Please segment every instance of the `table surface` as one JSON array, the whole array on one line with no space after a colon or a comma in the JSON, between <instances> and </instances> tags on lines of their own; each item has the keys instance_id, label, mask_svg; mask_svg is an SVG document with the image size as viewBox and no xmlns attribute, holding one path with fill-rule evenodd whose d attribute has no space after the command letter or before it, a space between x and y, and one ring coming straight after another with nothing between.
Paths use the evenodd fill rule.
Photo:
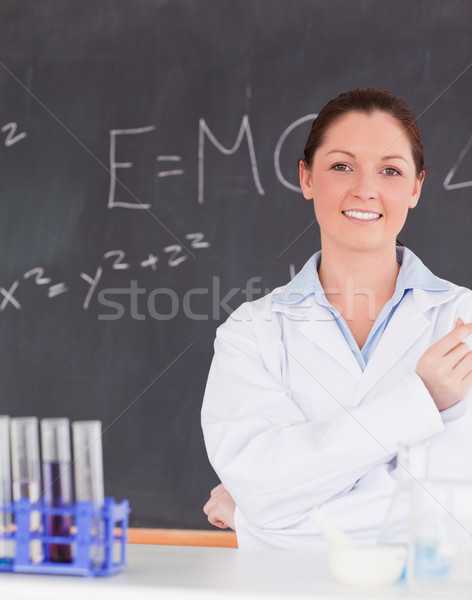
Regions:
<instances>
[{"instance_id":1,"label":"table surface","mask_svg":"<svg viewBox=\"0 0 472 600\"><path fill-rule=\"evenodd\" d=\"M157 599L181 600L241 599L245 600L271 598L309 598L313 600L362 598L367 600L404 599L472 600L472 588L453 589L438 584L432 589L409 589L406 582L387 587L364 588L348 587L336 582L330 572L325 553L285 552L277 551L251 552L228 548L128 545L127 550L127 568L123 573L103 578L87 578L67 576L31 575L0 573L0 589L2 597L20 599L25 598L38 600L64 597L68 600L93 600L97 598L101 600L138 600Z\"/></svg>"}]
</instances>

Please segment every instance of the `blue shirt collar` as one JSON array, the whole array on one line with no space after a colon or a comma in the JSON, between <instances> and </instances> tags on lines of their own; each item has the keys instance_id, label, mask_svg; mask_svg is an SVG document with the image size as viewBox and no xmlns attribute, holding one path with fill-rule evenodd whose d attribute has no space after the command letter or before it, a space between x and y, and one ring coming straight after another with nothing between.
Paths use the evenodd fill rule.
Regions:
<instances>
[{"instance_id":1,"label":"blue shirt collar","mask_svg":"<svg viewBox=\"0 0 472 600\"><path fill-rule=\"evenodd\" d=\"M412 251L405 247L398 246L396 250L397 254L397 260L401 265L398 276L393 299L401 299L405 291L409 289L421 289L427 291L443 291L453 289L450 283L435 276ZM318 269L321 262L321 251L318 251L306 262L302 269L285 288L281 293L272 295L272 301L284 305L295 305L314 293L316 302L320 305L330 307L318 276Z\"/></svg>"}]
</instances>

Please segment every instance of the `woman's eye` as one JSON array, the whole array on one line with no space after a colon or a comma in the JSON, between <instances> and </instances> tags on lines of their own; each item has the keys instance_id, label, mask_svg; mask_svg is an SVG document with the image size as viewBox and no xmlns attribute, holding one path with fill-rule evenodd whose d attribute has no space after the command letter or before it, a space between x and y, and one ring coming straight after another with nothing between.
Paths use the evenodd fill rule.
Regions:
<instances>
[{"instance_id":1,"label":"woman's eye","mask_svg":"<svg viewBox=\"0 0 472 600\"><path fill-rule=\"evenodd\" d=\"M397 169L389 167L387 167L380 172L383 173L389 176L397 176L402 174L397 170Z\"/></svg>"},{"instance_id":2,"label":"woman's eye","mask_svg":"<svg viewBox=\"0 0 472 600\"><path fill-rule=\"evenodd\" d=\"M346 164L339 163L334 165L331 168L337 171L344 172L351 170Z\"/></svg>"}]
</instances>

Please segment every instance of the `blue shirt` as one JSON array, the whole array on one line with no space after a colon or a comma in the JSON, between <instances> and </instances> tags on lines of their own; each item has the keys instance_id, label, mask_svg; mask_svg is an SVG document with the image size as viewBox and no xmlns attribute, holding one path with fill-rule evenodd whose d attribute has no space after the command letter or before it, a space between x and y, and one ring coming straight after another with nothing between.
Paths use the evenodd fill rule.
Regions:
<instances>
[{"instance_id":1,"label":"blue shirt","mask_svg":"<svg viewBox=\"0 0 472 600\"><path fill-rule=\"evenodd\" d=\"M321 263L321 251L315 253L287 286L282 293L274 296L271 301L286 305L294 305L313 293L318 304L330 310L363 372L391 318L402 299L411 289L421 289L429 291L441 291L452 289L450 284L434 275L411 250L405 247L397 247L397 260L401 266L397 278L395 290L389 301L385 304L373 325L364 346L360 349L344 319L339 311L331 305L327 299L319 279L318 270Z\"/></svg>"}]
</instances>

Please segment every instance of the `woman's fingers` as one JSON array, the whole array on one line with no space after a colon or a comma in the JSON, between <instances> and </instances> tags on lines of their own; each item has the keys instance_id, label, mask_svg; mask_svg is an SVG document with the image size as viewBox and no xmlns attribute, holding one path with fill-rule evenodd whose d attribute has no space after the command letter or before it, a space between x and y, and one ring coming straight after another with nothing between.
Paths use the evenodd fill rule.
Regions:
<instances>
[{"instance_id":1,"label":"woman's fingers","mask_svg":"<svg viewBox=\"0 0 472 600\"><path fill-rule=\"evenodd\" d=\"M210 498L205 504L203 508L203 512L208 516L215 505L215 499L212 497L210 497Z\"/></svg>"},{"instance_id":2,"label":"woman's fingers","mask_svg":"<svg viewBox=\"0 0 472 600\"><path fill-rule=\"evenodd\" d=\"M207 516L209 522L215 526L224 529L229 528L234 529L234 514L236 506L234 500L224 487L222 483L211 490L209 499L203 507L203 511Z\"/></svg>"},{"instance_id":3,"label":"woman's fingers","mask_svg":"<svg viewBox=\"0 0 472 600\"><path fill-rule=\"evenodd\" d=\"M457 345L470 335L472 335L472 323L464 324L461 319L457 319L455 327L428 350L439 356L445 356Z\"/></svg>"},{"instance_id":4,"label":"woman's fingers","mask_svg":"<svg viewBox=\"0 0 472 600\"><path fill-rule=\"evenodd\" d=\"M463 359L467 354L471 352L471 350L467 343L463 342L460 342L452 348L446 353L444 357L448 360L451 365L455 365Z\"/></svg>"},{"instance_id":5,"label":"woman's fingers","mask_svg":"<svg viewBox=\"0 0 472 600\"><path fill-rule=\"evenodd\" d=\"M418 361L416 372L420 376L433 399L439 411L450 407L464 397L472 385L472 352L467 344L463 340L472 334L472 323L465 324L459 317L456 322L454 329L427 350Z\"/></svg>"},{"instance_id":6,"label":"woman's fingers","mask_svg":"<svg viewBox=\"0 0 472 600\"><path fill-rule=\"evenodd\" d=\"M204 512L207 516L209 522L213 525L220 528L224 529L229 527L222 519L218 505L213 502L208 501L205 505L203 509Z\"/></svg>"},{"instance_id":7,"label":"woman's fingers","mask_svg":"<svg viewBox=\"0 0 472 600\"><path fill-rule=\"evenodd\" d=\"M461 359L457 361L457 362L454 368L454 372L457 377L461 379L461 381L467 380L467 376L472 375L472 351L469 350L469 352L463 355Z\"/></svg>"},{"instance_id":8,"label":"woman's fingers","mask_svg":"<svg viewBox=\"0 0 472 600\"><path fill-rule=\"evenodd\" d=\"M221 494L225 492L225 488L224 488L223 484L220 483L220 484L211 490L210 495L211 496L215 496Z\"/></svg>"}]
</instances>

